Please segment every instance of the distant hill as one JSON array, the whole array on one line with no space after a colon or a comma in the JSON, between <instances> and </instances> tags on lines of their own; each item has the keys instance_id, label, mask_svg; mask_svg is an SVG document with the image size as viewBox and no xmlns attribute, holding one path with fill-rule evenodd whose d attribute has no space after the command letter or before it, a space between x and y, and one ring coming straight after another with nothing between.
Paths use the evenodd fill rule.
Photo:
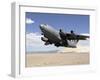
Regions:
<instances>
[{"instance_id":1,"label":"distant hill","mask_svg":"<svg viewBox=\"0 0 100 80\"><path fill-rule=\"evenodd\" d=\"M40 53L57 53L58 51L59 50L54 50L52 51L41 51L29 52L25 52L28 54Z\"/></svg>"}]
</instances>

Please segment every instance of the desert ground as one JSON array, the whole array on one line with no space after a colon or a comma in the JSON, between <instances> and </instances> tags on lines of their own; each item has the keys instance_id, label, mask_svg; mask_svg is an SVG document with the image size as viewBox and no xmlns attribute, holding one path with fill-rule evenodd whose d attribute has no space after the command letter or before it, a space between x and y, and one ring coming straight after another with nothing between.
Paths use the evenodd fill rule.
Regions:
<instances>
[{"instance_id":1,"label":"desert ground","mask_svg":"<svg viewBox=\"0 0 100 80\"><path fill-rule=\"evenodd\" d=\"M24 66L28 67L41 66L54 66L69 65L78 65L85 64L89 64L89 59L90 61L89 56L89 48L87 47L79 47L77 48L65 48L62 50L58 51L54 53L53 52L51 53L47 52L49 53L26 53L25 59L26 65Z\"/></svg>"}]
</instances>

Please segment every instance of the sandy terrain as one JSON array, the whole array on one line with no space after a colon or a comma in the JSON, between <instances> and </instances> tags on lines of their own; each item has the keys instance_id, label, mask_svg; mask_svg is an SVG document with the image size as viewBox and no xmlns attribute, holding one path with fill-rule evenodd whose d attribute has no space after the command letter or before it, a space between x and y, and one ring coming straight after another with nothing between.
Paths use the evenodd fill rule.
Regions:
<instances>
[{"instance_id":1,"label":"sandy terrain","mask_svg":"<svg viewBox=\"0 0 100 80\"><path fill-rule=\"evenodd\" d=\"M66 48L67 49L63 48L65 49L61 51L59 51L56 53L27 53L26 56L26 67L41 66L51 66L66 65L72 65L85 64L89 64L89 49L88 48L84 49L82 47L82 51L80 47L80 51L78 47L76 51L75 47L74 49Z\"/></svg>"}]
</instances>

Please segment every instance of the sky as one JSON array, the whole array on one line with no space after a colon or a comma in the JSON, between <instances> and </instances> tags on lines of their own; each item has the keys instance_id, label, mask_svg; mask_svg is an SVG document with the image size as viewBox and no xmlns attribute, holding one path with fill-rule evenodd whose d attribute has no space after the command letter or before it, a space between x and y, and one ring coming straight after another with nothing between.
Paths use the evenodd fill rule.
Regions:
<instances>
[{"instance_id":1,"label":"sky","mask_svg":"<svg viewBox=\"0 0 100 80\"><path fill-rule=\"evenodd\" d=\"M67 14L62 14L46 13L40 13L26 12L26 16L25 14L26 19L26 23L24 24L26 24L25 28L26 26L26 51L29 52L44 51L57 50L62 48L56 48L56 47L52 45L46 46L44 46L44 42L42 41L41 40L42 34L41 36L41 31L39 27L40 24L47 24L51 26L57 30L61 29L65 32L70 32L70 30L74 30L75 33L80 34L89 34L89 15L83 15ZM87 41L86 43L88 43Z\"/></svg>"}]
</instances>

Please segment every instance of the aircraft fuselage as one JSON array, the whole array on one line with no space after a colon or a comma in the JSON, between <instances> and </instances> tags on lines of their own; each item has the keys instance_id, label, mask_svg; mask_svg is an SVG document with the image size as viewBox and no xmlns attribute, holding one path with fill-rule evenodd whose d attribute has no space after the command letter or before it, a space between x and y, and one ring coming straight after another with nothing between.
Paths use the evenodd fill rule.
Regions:
<instances>
[{"instance_id":1,"label":"aircraft fuselage","mask_svg":"<svg viewBox=\"0 0 100 80\"><path fill-rule=\"evenodd\" d=\"M42 39L41 40L45 42L45 45L53 44L58 47L61 46L66 47L70 47L75 48L77 43L78 43L79 40L87 40L85 39L90 37L89 36L77 35L71 32L72 33L67 33L65 34L65 38L62 38L60 32L50 26L46 24L41 24L40 27L41 30L43 35L45 36L40 38Z\"/></svg>"}]
</instances>

